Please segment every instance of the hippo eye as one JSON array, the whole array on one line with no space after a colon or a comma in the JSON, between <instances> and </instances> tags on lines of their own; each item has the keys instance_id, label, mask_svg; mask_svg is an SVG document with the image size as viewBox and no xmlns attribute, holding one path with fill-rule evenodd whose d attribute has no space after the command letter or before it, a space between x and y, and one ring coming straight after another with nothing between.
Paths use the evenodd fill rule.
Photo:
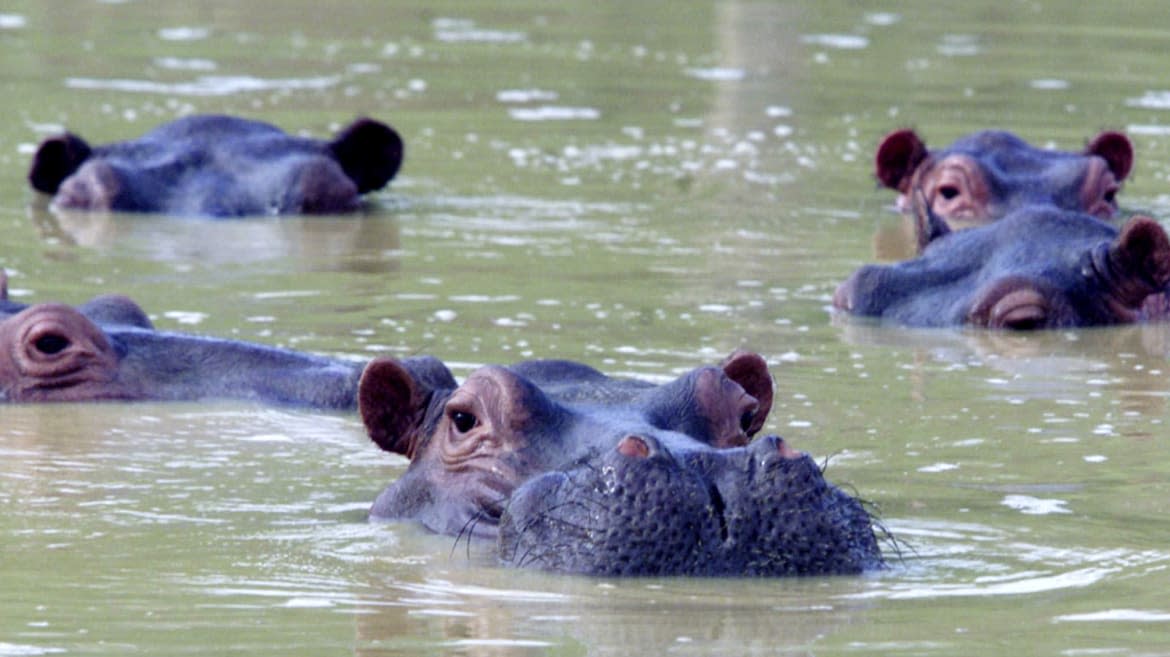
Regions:
<instances>
[{"instance_id":1,"label":"hippo eye","mask_svg":"<svg viewBox=\"0 0 1170 657\"><path fill-rule=\"evenodd\" d=\"M1117 189L1111 188L1104 193L1103 198L1107 203L1114 204L1115 200Z\"/></svg>"},{"instance_id":2,"label":"hippo eye","mask_svg":"<svg viewBox=\"0 0 1170 657\"><path fill-rule=\"evenodd\" d=\"M458 410L454 410L449 413L449 417L458 432L462 433L466 433L475 427L478 423L476 416L469 412Z\"/></svg>"},{"instance_id":3,"label":"hippo eye","mask_svg":"<svg viewBox=\"0 0 1170 657\"><path fill-rule=\"evenodd\" d=\"M34 344L37 350L43 354L52 355L57 354L64 350L70 346L70 342L68 338L58 334L50 333L39 337L35 340Z\"/></svg>"},{"instance_id":4,"label":"hippo eye","mask_svg":"<svg viewBox=\"0 0 1170 657\"><path fill-rule=\"evenodd\" d=\"M755 417L755 413L752 411L745 411L740 418L740 428L746 433L751 427Z\"/></svg>"},{"instance_id":5,"label":"hippo eye","mask_svg":"<svg viewBox=\"0 0 1170 657\"><path fill-rule=\"evenodd\" d=\"M951 200L959 196L961 192L956 186L950 185L945 185L938 188L938 193L944 200Z\"/></svg>"}]
</instances>

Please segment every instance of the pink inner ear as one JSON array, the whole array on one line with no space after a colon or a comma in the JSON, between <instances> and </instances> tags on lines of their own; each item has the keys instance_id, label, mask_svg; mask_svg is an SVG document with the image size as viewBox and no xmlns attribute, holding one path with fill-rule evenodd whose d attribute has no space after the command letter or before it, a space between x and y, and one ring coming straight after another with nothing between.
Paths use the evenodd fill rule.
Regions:
<instances>
[{"instance_id":1,"label":"pink inner ear","mask_svg":"<svg viewBox=\"0 0 1170 657\"><path fill-rule=\"evenodd\" d=\"M1105 160L1110 170L1118 182L1124 180L1130 173L1134 158L1132 145L1127 136L1119 132L1111 131L1105 131L1094 137L1084 150L1086 154L1099 156Z\"/></svg>"},{"instance_id":2,"label":"pink inner ear","mask_svg":"<svg viewBox=\"0 0 1170 657\"><path fill-rule=\"evenodd\" d=\"M773 383L765 360L758 354L745 351L736 351L723 361L721 367L727 377L741 386L746 392L757 400L758 406L752 425L746 433L751 436L764 425L773 402Z\"/></svg>"},{"instance_id":3,"label":"pink inner ear","mask_svg":"<svg viewBox=\"0 0 1170 657\"><path fill-rule=\"evenodd\" d=\"M401 454L413 459L417 446L418 420L421 416L422 401L418 397L412 376L399 362L391 358L379 358L370 362L366 367L359 382L358 397L359 412L371 439L384 450Z\"/></svg>"},{"instance_id":4,"label":"pink inner ear","mask_svg":"<svg viewBox=\"0 0 1170 657\"><path fill-rule=\"evenodd\" d=\"M895 189L903 193L907 193L913 173L927 156L928 152L924 142L911 130L898 130L887 135L878 147L875 158L875 173L880 182L888 188Z\"/></svg>"}]
</instances>

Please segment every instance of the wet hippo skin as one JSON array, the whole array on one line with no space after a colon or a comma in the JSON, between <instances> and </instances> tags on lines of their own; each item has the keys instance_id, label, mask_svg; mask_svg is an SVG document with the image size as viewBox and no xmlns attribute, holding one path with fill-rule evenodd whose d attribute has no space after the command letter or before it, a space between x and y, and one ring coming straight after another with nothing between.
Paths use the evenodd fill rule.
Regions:
<instances>
[{"instance_id":1,"label":"wet hippo skin","mask_svg":"<svg viewBox=\"0 0 1170 657\"><path fill-rule=\"evenodd\" d=\"M381 448L410 458L408 470L378 496L371 509L372 520L416 520L435 532L494 542L505 565L596 575L695 575L766 576L858 573L883 566L870 516L857 501L826 481L815 462L774 435L751 439L763 425L772 402L772 381L762 357L738 351L717 367L700 367L662 385L611 378L586 365L568 361L529 361L508 367L488 366L473 372L460 386L447 371L386 358L373 360L361 377L358 408L371 437Z\"/></svg>"},{"instance_id":2,"label":"wet hippo skin","mask_svg":"<svg viewBox=\"0 0 1170 657\"><path fill-rule=\"evenodd\" d=\"M886 135L875 153L875 174L881 184L899 192L898 206L904 210L914 210L915 230L919 248L937 236L923 210L928 209L951 229L983 224L1003 217L1021 207L1029 205L1050 205L1059 209L1089 214L1101 219L1109 219L1117 210L1116 196L1133 165L1133 147L1123 133L1107 131L1094 136L1081 152L1072 152L1036 148L1010 132L989 130L968 135L941 149L930 149L913 130L899 130ZM910 200L917 193L925 198L926 204L911 206Z\"/></svg>"},{"instance_id":3,"label":"wet hippo skin","mask_svg":"<svg viewBox=\"0 0 1170 657\"><path fill-rule=\"evenodd\" d=\"M24 403L156 400L244 399L267 403L327 409L353 409L356 405L356 391L363 364L244 342L155 330L141 308L129 298L116 295L99 296L77 308L58 303L22 304L9 300L0 277L0 402Z\"/></svg>"},{"instance_id":4,"label":"wet hippo skin","mask_svg":"<svg viewBox=\"0 0 1170 657\"><path fill-rule=\"evenodd\" d=\"M329 141L292 136L269 124L230 116L196 115L169 122L136 139L92 147L78 135L67 133L45 139L37 149L27 177L33 189L53 196L53 205L59 209L155 213L196 216L229 217L252 215L327 214L351 212L360 208L361 195L384 187L397 173L403 158L404 144L395 129L370 118L357 119Z\"/></svg>"},{"instance_id":5,"label":"wet hippo skin","mask_svg":"<svg viewBox=\"0 0 1170 657\"><path fill-rule=\"evenodd\" d=\"M1022 207L995 222L967 230L952 232L928 210L924 211L939 233L918 258L888 265L864 265L837 288L833 306L851 314L909 326L934 327L969 326L1002 329L1033 329L1093 326L1166 319L1166 288L1170 280L1170 240L1160 224L1147 217L1132 217L1120 229L1087 214L1064 211L1046 205Z\"/></svg>"}]
</instances>

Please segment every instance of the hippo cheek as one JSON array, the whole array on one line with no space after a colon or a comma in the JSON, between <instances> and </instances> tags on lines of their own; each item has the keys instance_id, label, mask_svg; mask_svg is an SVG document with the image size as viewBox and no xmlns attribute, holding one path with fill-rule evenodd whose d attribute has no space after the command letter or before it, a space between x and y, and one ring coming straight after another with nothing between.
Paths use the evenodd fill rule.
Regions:
<instances>
[{"instance_id":1,"label":"hippo cheek","mask_svg":"<svg viewBox=\"0 0 1170 657\"><path fill-rule=\"evenodd\" d=\"M60 304L42 304L28 309L5 321L0 327L0 379L10 402L78 401L125 398L132 395L117 383L118 359L104 333L95 325L74 309Z\"/></svg>"},{"instance_id":2,"label":"hippo cheek","mask_svg":"<svg viewBox=\"0 0 1170 657\"><path fill-rule=\"evenodd\" d=\"M118 199L123 187L117 172L109 163L100 160L88 162L62 183L53 201L54 206L61 209L107 211L117 209Z\"/></svg>"},{"instance_id":3,"label":"hippo cheek","mask_svg":"<svg viewBox=\"0 0 1170 657\"><path fill-rule=\"evenodd\" d=\"M850 312L853 310L854 289L856 286L857 273L856 272L839 285L834 292L832 299L832 303L833 307L839 310Z\"/></svg>"},{"instance_id":4,"label":"hippo cheek","mask_svg":"<svg viewBox=\"0 0 1170 657\"><path fill-rule=\"evenodd\" d=\"M290 213L319 214L329 214L351 212L360 206L358 186L347 177L339 166L332 161L322 157L309 160L301 165L288 186L286 195L281 212Z\"/></svg>"},{"instance_id":5,"label":"hippo cheek","mask_svg":"<svg viewBox=\"0 0 1170 657\"><path fill-rule=\"evenodd\" d=\"M484 496L471 493L469 480L452 481L440 468L412 468L378 496L370 510L370 519L377 520L414 519L430 531L448 535L494 539L497 534L499 507L502 503L502 498L489 496L497 509L494 513L482 503L478 503L471 498Z\"/></svg>"}]
</instances>

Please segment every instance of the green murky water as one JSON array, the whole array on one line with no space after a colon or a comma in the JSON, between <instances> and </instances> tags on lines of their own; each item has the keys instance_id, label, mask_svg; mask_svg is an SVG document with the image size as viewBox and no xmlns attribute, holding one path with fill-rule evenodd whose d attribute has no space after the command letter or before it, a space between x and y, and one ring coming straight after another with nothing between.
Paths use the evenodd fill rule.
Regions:
<instances>
[{"instance_id":1,"label":"green murky water","mask_svg":"<svg viewBox=\"0 0 1170 657\"><path fill-rule=\"evenodd\" d=\"M478 655L777 654L1170 655L1167 406L1170 402L1170 328L1155 326L1017 336L880 329L832 320L826 308L835 283L874 255L874 239L899 223L869 174L871 152L886 130L912 125L937 145L975 128L1007 127L1038 143L1073 149L1101 128L1125 128L1134 140L1139 163L1123 197L1126 208L1170 217L1170 79L1163 54L1170 30L1162 3L582 2L10 2L0 9L0 259L17 299L78 301L108 290L136 297L160 326L342 355L433 353L464 375L479 364L551 356L581 359L612 373L662 379L746 345L769 358L779 389L768 428L829 462L828 474L877 504L900 549L888 572L868 577L770 581L585 579L501 570L486 555L406 526L368 526L364 508L405 463L370 446L355 418L222 403L0 407L0 656L69 654ZM364 217L221 222L53 214L22 180L35 142L64 125L98 142L126 137L193 110L245 114L319 136L362 113L393 122L409 143L404 171Z\"/></svg>"}]
</instances>

